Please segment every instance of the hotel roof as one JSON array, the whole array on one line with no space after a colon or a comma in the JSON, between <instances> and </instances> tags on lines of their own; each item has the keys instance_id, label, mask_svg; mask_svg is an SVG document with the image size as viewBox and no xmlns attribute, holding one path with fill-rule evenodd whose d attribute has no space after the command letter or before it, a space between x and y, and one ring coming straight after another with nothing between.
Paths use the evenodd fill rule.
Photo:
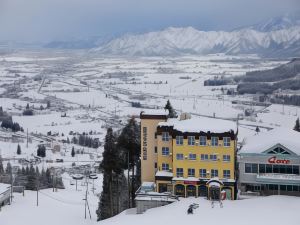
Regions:
<instances>
[{"instance_id":1,"label":"hotel roof","mask_svg":"<svg viewBox=\"0 0 300 225\"><path fill-rule=\"evenodd\" d=\"M231 131L231 130L235 132L237 131L237 127L235 122L231 121L212 118L202 117L194 117L189 119L184 120L174 119L168 119L167 122L161 122L157 125L160 126L172 126L175 130L183 132L190 132L197 133L202 131L203 132L222 133Z\"/></svg>"},{"instance_id":2,"label":"hotel roof","mask_svg":"<svg viewBox=\"0 0 300 225\"><path fill-rule=\"evenodd\" d=\"M141 110L141 114L146 115L162 115L166 116L168 115L168 111L163 109L146 109L142 111Z\"/></svg>"},{"instance_id":3,"label":"hotel roof","mask_svg":"<svg viewBox=\"0 0 300 225\"><path fill-rule=\"evenodd\" d=\"M283 146L289 150L299 155L300 155L300 132L297 132L291 129L281 128L276 128L272 130L265 132L260 132L257 134L244 139L244 143L245 143L242 147L240 151L240 153L261 153L273 147L278 144L282 145Z\"/></svg>"}]
</instances>

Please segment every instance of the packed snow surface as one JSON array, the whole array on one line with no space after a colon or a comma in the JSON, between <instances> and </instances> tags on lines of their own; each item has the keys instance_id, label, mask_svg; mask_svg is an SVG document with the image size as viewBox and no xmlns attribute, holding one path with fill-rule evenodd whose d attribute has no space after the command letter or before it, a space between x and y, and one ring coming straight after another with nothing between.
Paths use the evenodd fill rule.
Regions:
<instances>
[{"instance_id":1,"label":"packed snow surface","mask_svg":"<svg viewBox=\"0 0 300 225\"><path fill-rule=\"evenodd\" d=\"M194 198L180 199L180 201L162 207L151 209L142 214L136 215L133 209L124 212L107 220L96 222L96 218L95 211L97 203L96 199L92 197L90 204L92 216L92 220L88 219L84 219L84 192L82 191L79 196L74 190L72 192L60 190L57 194L50 189L44 191L39 196L39 206L36 206L36 192L26 191L24 198L21 194L15 194L14 203L11 205L3 207L0 213L0 218L1 224L10 225L21 225L28 224L37 225L41 224L45 225L64 224L80 225L84 224L119 225L151 225L155 224L159 225L168 224L178 225L187 224L198 224L200 220L204 224L217 225L221 224L226 225L251 225L255 224L274 225L281 225L283 224L296 225L300 224L299 210L300 206L300 198L296 197L280 196L258 197L257 198L223 202L224 207L220 208L218 204L212 209L211 202L202 198ZM193 203L198 203L200 207L195 210L193 215L188 215L187 210L188 206Z\"/></svg>"},{"instance_id":2,"label":"packed snow surface","mask_svg":"<svg viewBox=\"0 0 300 225\"><path fill-rule=\"evenodd\" d=\"M251 225L255 224L274 225L287 224L292 225L296 225L300 224L300 219L298 215L300 204L300 198L281 196L272 196L268 197L263 197L234 201L223 201L224 208L220 208L217 204L214 208L211 208L211 203L203 198L196 198L180 199L180 201L169 205L149 210L145 213L140 215L133 215L125 212L115 217L101 222L100 224L107 225L112 224L119 225L151 225L156 224L160 225L167 224L179 225L186 224L193 224L228 225ZM193 203L198 203L200 207L195 210L193 215L188 215L187 212L188 206Z\"/></svg>"}]
</instances>

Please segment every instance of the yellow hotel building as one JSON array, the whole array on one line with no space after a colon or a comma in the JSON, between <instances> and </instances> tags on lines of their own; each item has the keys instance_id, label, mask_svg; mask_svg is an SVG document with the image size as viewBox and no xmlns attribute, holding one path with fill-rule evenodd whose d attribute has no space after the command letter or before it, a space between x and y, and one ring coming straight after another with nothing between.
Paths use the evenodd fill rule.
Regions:
<instances>
[{"instance_id":1,"label":"yellow hotel building","mask_svg":"<svg viewBox=\"0 0 300 225\"><path fill-rule=\"evenodd\" d=\"M196 197L200 196L209 197L209 186L206 182L213 178L221 180L221 189L225 191L227 199L236 199L236 157L237 127L235 122L203 117L199 118L192 118L187 114L182 114L180 118L172 119L168 119L166 112L141 112L140 116L141 122L141 178L142 182L155 182L157 192L171 192L176 195L184 197L194 196Z\"/></svg>"}]
</instances>

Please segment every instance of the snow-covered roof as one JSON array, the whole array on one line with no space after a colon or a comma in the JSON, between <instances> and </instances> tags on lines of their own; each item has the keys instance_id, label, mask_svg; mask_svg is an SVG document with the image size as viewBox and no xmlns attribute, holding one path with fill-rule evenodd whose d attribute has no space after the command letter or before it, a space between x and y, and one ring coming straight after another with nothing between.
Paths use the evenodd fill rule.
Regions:
<instances>
[{"instance_id":1,"label":"snow-covered roof","mask_svg":"<svg viewBox=\"0 0 300 225\"><path fill-rule=\"evenodd\" d=\"M144 109L140 112L144 115L168 115L168 111L163 109Z\"/></svg>"},{"instance_id":2,"label":"snow-covered roof","mask_svg":"<svg viewBox=\"0 0 300 225\"><path fill-rule=\"evenodd\" d=\"M193 117L190 119L183 120L175 119L168 119L167 122L161 122L157 125L160 126L173 126L173 129L183 132L193 132L197 133L201 131L203 132L207 132L209 131L215 133L220 133L227 132L231 130L236 131L237 129L236 123L232 121L218 119L205 117Z\"/></svg>"},{"instance_id":3,"label":"snow-covered roof","mask_svg":"<svg viewBox=\"0 0 300 225\"><path fill-rule=\"evenodd\" d=\"M156 184L153 182L143 182L142 185L144 187L152 187Z\"/></svg>"},{"instance_id":4,"label":"snow-covered roof","mask_svg":"<svg viewBox=\"0 0 300 225\"><path fill-rule=\"evenodd\" d=\"M159 176L160 178L160 176L165 177L173 177L173 173L172 172L164 171L157 171L155 176Z\"/></svg>"},{"instance_id":5,"label":"snow-covered roof","mask_svg":"<svg viewBox=\"0 0 300 225\"><path fill-rule=\"evenodd\" d=\"M10 186L10 185L2 183L0 183L0 194L1 194L6 191L7 191Z\"/></svg>"},{"instance_id":6,"label":"snow-covered roof","mask_svg":"<svg viewBox=\"0 0 300 225\"><path fill-rule=\"evenodd\" d=\"M244 143L240 151L240 153L261 153L271 148L277 144L280 144L289 150L295 153L296 154L300 155L300 132L297 132L291 129L281 128L275 128L275 129L265 132L260 132L257 134L253 136L248 137L244 139Z\"/></svg>"}]
</instances>

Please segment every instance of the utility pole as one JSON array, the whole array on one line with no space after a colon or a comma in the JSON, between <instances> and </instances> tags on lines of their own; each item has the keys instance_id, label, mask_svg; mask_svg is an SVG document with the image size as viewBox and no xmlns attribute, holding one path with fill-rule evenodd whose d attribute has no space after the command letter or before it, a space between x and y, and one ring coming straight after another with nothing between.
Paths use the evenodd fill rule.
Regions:
<instances>
[{"instance_id":1,"label":"utility pole","mask_svg":"<svg viewBox=\"0 0 300 225\"><path fill-rule=\"evenodd\" d=\"M27 130L27 139L26 148L28 148L28 127Z\"/></svg>"},{"instance_id":2,"label":"utility pole","mask_svg":"<svg viewBox=\"0 0 300 225\"><path fill-rule=\"evenodd\" d=\"M84 198L85 202L85 220L86 218L86 209L88 208L90 218L91 220L91 214L88 202L88 195L87 197L88 193L88 177L86 174L86 187L85 200Z\"/></svg>"},{"instance_id":3,"label":"utility pole","mask_svg":"<svg viewBox=\"0 0 300 225\"><path fill-rule=\"evenodd\" d=\"M127 172L128 186L128 205L129 209L131 205L130 203L131 203L130 195L131 197L130 192L130 182L129 167L130 169L129 162L129 152L128 150L127 159Z\"/></svg>"},{"instance_id":4,"label":"utility pole","mask_svg":"<svg viewBox=\"0 0 300 225\"><path fill-rule=\"evenodd\" d=\"M13 173L11 168L11 175L10 173L11 181L11 201L10 201L12 205L13 195Z\"/></svg>"},{"instance_id":5,"label":"utility pole","mask_svg":"<svg viewBox=\"0 0 300 225\"><path fill-rule=\"evenodd\" d=\"M37 175L37 187L36 185L37 193L37 203L36 201L38 207L39 203L39 194L38 196L39 188L39 178Z\"/></svg>"}]
</instances>

